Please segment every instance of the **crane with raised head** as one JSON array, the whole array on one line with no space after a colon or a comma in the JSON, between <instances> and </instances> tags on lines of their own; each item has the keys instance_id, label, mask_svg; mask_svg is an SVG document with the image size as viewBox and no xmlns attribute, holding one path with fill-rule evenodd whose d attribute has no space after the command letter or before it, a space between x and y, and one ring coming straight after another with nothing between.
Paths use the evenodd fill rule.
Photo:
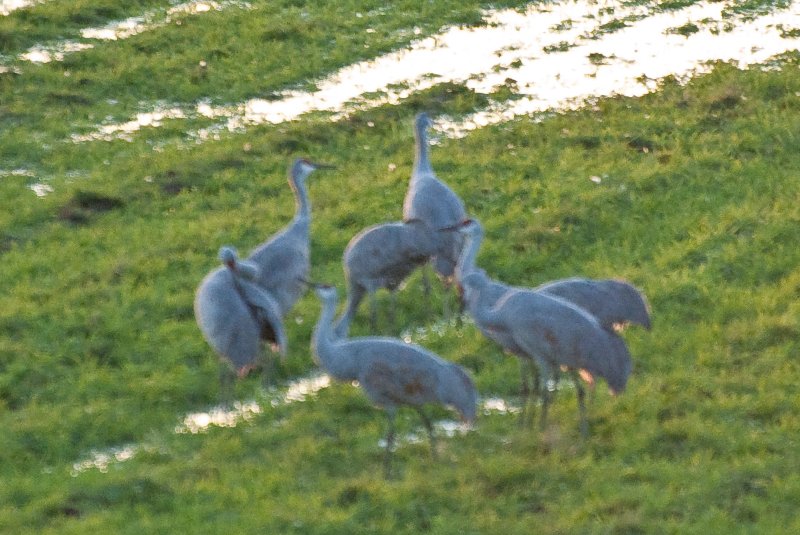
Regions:
<instances>
[{"instance_id":1,"label":"crane with raised head","mask_svg":"<svg viewBox=\"0 0 800 535\"><path fill-rule=\"evenodd\" d=\"M345 308L336 325L335 332L340 336L346 336L351 322L361 301L366 294L369 298L371 326L375 332L377 323L375 292L382 288L390 291L392 296L392 307L390 311L393 324L397 289L414 270L428 261L436 247L435 235L422 220L412 219L404 222L393 222L374 225L363 230L351 239L343 253L343 261L348 290Z\"/></svg>"},{"instance_id":2,"label":"crane with raised head","mask_svg":"<svg viewBox=\"0 0 800 535\"><path fill-rule=\"evenodd\" d=\"M209 273L200 284L196 292L194 307L196 320L206 340L220 357L232 366L239 377L243 377L263 359L265 380L270 370L271 363L262 350L262 343L266 343L283 357L286 353L287 341L278 304L265 290L256 284L259 273L258 267L253 263L239 260L235 250L230 247L222 247L219 252L219 258L225 265ZM230 386L228 367L224 366L220 374L223 390Z\"/></svg>"},{"instance_id":3,"label":"crane with raised head","mask_svg":"<svg viewBox=\"0 0 800 535\"><path fill-rule=\"evenodd\" d=\"M310 239L311 205L305 182L307 178L314 170L334 168L326 164L315 163L303 158L297 158L290 167L288 179L295 196L296 212L291 222L283 229L255 248L248 257L249 261L257 265L261 271L256 282L272 296L279 306L281 316L285 315L305 292L307 288L302 281L308 277L310 269Z\"/></svg>"},{"instance_id":4,"label":"crane with raised head","mask_svg":"<svg viewBox=\"0 0 800 535\"><path fill-rule=\"evenodd\" d=\"M436 457L436 446L433 425L423 409L426 404L434 403L454 408L464 421L471 424L476 419L477 403L477 392L469 374L457 364L445 360L420 346L406 343L399 339L378 336L350 338L339 337L334 331L333 322L336 311L337 292L335 287L322 284L313 284L317 295L322 303L322 310L312 338L311 347L317 363L336 380L349 382L356 381L371 401L386 411L388 422L384 468L387 478L391 472L391 458L395 437L395 418L400 407L407 406L415 409L422 419L430 439L432 455Z\"/></svg>"},{"instance_id":5,"label":"crane with raised head","mask_svg":"<svg viewBox=\"0 0 800 535\"><path fill-rule=\"evenodd\" d=\"M415 142L415 152L413 168L403 206L403 217L405 221L419 219L426 223L429 229L440 229L459 224L467 218L466 211L463 201L453 190L436 176L429 158L429 146L427 130L433 124L427 113L421 112L415 118L414 126ZM436 253L432 258L433 267L439 277L448 285L451 281L460 252L462 239L457 232L436 235L437 246ZM429 286L426 276L424 280L427 293Z\"/></svg>"}]
</instances>

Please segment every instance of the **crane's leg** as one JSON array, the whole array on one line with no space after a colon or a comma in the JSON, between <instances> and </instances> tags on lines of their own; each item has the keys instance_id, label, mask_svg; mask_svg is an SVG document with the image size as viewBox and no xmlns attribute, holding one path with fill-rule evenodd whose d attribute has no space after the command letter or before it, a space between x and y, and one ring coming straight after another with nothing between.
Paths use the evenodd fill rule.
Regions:
<instances>
[{"instance_id":1,"label":"crane's leg","mask_svg":"<svg viewBox=\"0 0 800 535\"><path fill-rule=\"evenodd\" d=\"M532 426L535 419L536 405L541 396L539 370L536 364L531 360L527 358L520 358L521 390L521 411L519 423L521 427L525 427Z\"/></svg>"},{"instance_id":2,"label":"crane's leg","mask_svg":"<svg viewBox=\"0 0 800 535\"><path fill-rule=\"evenodd\" d=\"M424 294L427 301L428 308L430 308L431 290L431 286L429 278L429 270L431 269L431 265L429 260L422 268L422 281Z\"/></svg>"},{"instance_id":3,"label":"crane's leg","mask_svg":"<svg viewBox=\"0 0 800 535\"><path fill-rule=\"evenodd\" d=\"M395 411L387 411L388 422L388 426L386 438L386 450L384 460L384 475L386 479L391 479L391 461L395 438L395 419L396 415Z\"/></svg>"},{"instance_id":4,"label":"crane's leg","mask_svg":"<svg viewBox=\"0 0 800 535\"><path fill-rule=\"evenodd\" d=\"M371 329L373 333L377 332L377 306L375 294L376 292L372 290L368 292L370 315L370 323Z\"/></svg>"},{"instance_id":5,"label":"crane's leg","mask_svg":"<svg viewBox=\"0 0 800 535\"><path fill-rule=\"evenodd\" d=\"M396 320L397 298L397 289L391 291L391 306L389 312L389 320L391 329L394 330L396 325Z\"/></svg>"},{"instance_id":6,"label":"crane's leg","mask_svg":"<svg viewBox=\"0 0 800 535\"><path fill-rule=\"evenodd\" d=\"M548 365L542 365L541 368L539 378L539 387L542 400L542 405L540 421L540 430L544 431L546 428L546 423L549 405L551 400L552 393L550 389L550 381L556 381L556 376L554 370Z\"/></svg>"},{"instance_id":7,"label":"crane's leg","mask_svg":"<svg viewBox=\"0 0 800 535\"><path fill-rule=\"evenodd\" d=\"M434 433L433 425L428 417L424 412L421 407L415 407L423 422L425 426L428 433L431 449L431 454L433 459L437 459L436 446L436 441Z\"/></svg>"},{"instance_id":8,"label":"crane's leg","mask_svg":"<svg viewBox=\"0 0 800 535\"><path fill-rule=\"evenodd\" d=\"M220 401L224 404L230 404L234 398L234 390L236 374L235 373L231 366L226 363L222 363L219 370L220 390Z\"/></svg>"},{"instance_id":9,"label":"crane's leg","mask_svg":"<svg viewBox=\"0 0 800 535\"><path fill-rule=\"evenodd\" d=\"M444 284L444 291L442 296L443 310L443 317L445 321L449 322L452 315L451 304L450 299L452 294L450 284L445 281Z\"/></svg>"},{"instance_id":10,"label":"crane's leg","mask_svg":"<svg viewBox=\"0 0 800 535\"><path fill-rule=\"evenodd\" d=\"M576 389L579 413L579 425L581 434L583 438L588 437L588 422L587 411L585 402L586 394L581 379L577 370L571 370L570 372Z\"/></svg>"},{"instance_id":11,"label":"crane's leg","mask_svg":"<svg viewBox=\"0 0 800 535\"><path fill-rule=\"evenodd\" d=\"M521 383L520 387L521 409L519 421L520 427L525 427L528 422L532 422L534 417L532 413L529 418L527 416L529 400L531 394L530 385L530 372L529 368L530 364L530 360L523 358L519 358L520 368ZM531 407L531 413L534 411Z\"/></svg>"},{"instance_id":12,"label":"crane's leg","mask_svg":"<svg viewBox=\"0 0 800 535\"><path fill-rule=\"evenodd\" d=\"M262 387L265 389L272 385L274 377L275 360L270 353L265 351L260 354L259 358L261 365L261 377Z\"/></svg>"}]
</instances>

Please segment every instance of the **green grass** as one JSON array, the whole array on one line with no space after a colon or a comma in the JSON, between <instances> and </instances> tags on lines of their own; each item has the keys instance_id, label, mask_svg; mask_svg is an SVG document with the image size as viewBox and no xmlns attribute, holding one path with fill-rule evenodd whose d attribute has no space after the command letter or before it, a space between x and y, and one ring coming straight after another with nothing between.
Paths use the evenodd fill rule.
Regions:
<instances>
[{"instance_id":1,"label":"green grass","mask_svg":"<svg viewBox=\"0 0 800 535\"><path fill-rule=\"evenodd\" d=\"M270 405L255 376L237 384L237 398L261 400L262 411L249 422L196 435L173 433L183 414L208 408L218 400L218 362L195 326L191 302L197 284L217 263L218 246L230 243L245 252L290 220L294 206L285 175L291 159L301 155L338 165L336 171L312 175L312 276L343 288L341 254L350 237L369 224L399 219L412 159L411 117L419 110L458 116L485 105L487 99L450 83L336 123L308 119L277 126L258 126L195 146L184 143L183 123L135 133L131 142L63 143L69 134L111 115L125 121L141 101L217 98L226 103L308 84L310 78L407 41L424 14L426 34L446 23L477 23L478 2L399 3L378 12L379 2L352 2L363 18L346 17L330 3L256 2L252 11L233 9L77 54L62 64L24 65L22 75L0 75L0 169L29 168L37 176L0 176L0 533L122 533L791 533L800 530L795 506L800 500L800 366L797 361L800 326L800 190L799 55L790 53L776 61L783 69L741 71L725 64L683 86L667 79L652 96L602 99L594 108L483 128L431 148L433 165L485 227L486 238L478 260L492 276L512 284L529 285L568 276L624 277L644 290L652 307L654 330L629 329L624 335L636 363L626 393L612 399L601 384L590 410L591 437L580 441L574 395L568 388L558 394L546 432L518 429L514 415L482 414L473 433L441 440L440 459L430 460L427 443L405 444L396 451L397 479L380 478L385 418L351 385L334 385L301 403ZM421 344L470 369L482 395L515 399L518 365L468 324L428 332ZM22 51L29 44L24 24L39 17L63 32L138 13L148 2L101 14L100 3L54 2L0 20L0 34ZM290 354L275 378L282 383L316 370L307 347L320 304L309 294L287 318ZM427 309L417 274L399 296L397 330L429 326L440 318L442 289ZM274 14L297 26L303 10L324 23L270 38L303 61L287 65L251 43L279 26ZM74 474L72 465L99 449L138 446L134 459ZM211 80L191 82L190 69L223 48ZM44 176L55 191L38 199L27 185ZM421 431L411 411L400 418L401 434ZM368 333L365 306L354 323L354 334ZM171 49L168 59L152 52Z\"/></svg>"}]
</instances>

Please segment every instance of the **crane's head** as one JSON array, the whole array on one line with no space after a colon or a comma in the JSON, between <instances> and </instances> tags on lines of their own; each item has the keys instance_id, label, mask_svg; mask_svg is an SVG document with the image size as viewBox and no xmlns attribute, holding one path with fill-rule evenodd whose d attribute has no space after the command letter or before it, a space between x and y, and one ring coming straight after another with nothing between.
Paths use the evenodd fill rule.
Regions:
<instances>
[{"instance_id":1,"label":"crane's head","mask_svg":"<svg viewBox=\"0 0 800 535\"><path fill-rule=\"evenodd\" d=\"M438 232L459 232L463 234L473 236L482 233L482 228L477 219L466 219L455 224L437 229Z\"/></svg>"},{"instance_id":2,"label":"crane's head","mask_svg":"<svg viewBox=\"0 0 800 535\"><path fill-rule=\"evenodd\" d=\"M416 115L415 120L415 126L417 130L423 130L433 126L433 122L429 116L426 112L421 112Z\"/></svg>"},{"instance_id":3,"label":"crane's head","mask_svg":"<svg viewBox=\"0 0 800 535\"><path fill-rule=\"evenodd\" d=\"M234 274L244 279L252 281L257 279L260 275L260 271L257 265L251 262L239 260L238 255L235 248L228 246L222 246L219 252L219 258L227 267Z\"/></svg>"},{"instance_id":4,"label":"crane's head","mask_svg":"<svg viewBox=\"0 0 800 535\"><path fill-rule=\"evenodd\" d=\"M482 227L477 219L466 219L458 226L458 231L467 236L473 237L482 235Z\"/></svg>"},{"instance_id":5,"label":"crane's head","mask_svg":"<svg viewBox=\"0 0 800 535\"><path fill-rule=\"evenodd\" d=\"M220 248L218 255L219 259L230 269L233 271L236 271L236 264L238 259L238 255L236 249L232 247L228 246L224 246Z\"/></svg>"},{"instance_id":6,"label":"crane's head","mask_svg":"<svg viewBox=\"0 0 800 535\"><path fill-rule=\"evenodd\" d=\"M293 163L290 169L290 176L292 180L297 181L303 180L315 170L334 169L336 166L321 163L313 162L305 158L297 158Z\"/></svg>"},{"instance_id":7,"label":"crane's head","mask_svg":"<svg viewBox=\"0 0 800 535\"><path fill-rule=\"evenodd\" d=\"M329 284L323 283L318 283L308 280L304 278L299 279L305 284L314 290L315 292L321 300L326 301L332 299L336 299L337 295L337 291L335 286Z\"/></svg>"},{"instance_id":8,"label":"crane's head","mask_svg":"<svg viewBox=\"0 0 800 535\"><path fill-rule=\"evenodd\" d=\"M462 276L459 283L461 290L464 294L464 298L468 300L472 292L480 291L487 284L488 280L485 270L476 267L466 274Z\"/></svg>"}]
</instances>

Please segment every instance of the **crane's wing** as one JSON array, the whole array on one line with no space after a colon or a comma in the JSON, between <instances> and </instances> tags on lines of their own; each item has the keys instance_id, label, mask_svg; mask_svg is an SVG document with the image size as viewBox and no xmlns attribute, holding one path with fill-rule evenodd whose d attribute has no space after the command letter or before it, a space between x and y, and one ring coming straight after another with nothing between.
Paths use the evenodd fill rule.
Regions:
<instances>
[{"instance_id":1,"label":"crane's wing","mask_svg":"<svg viewBox=\"0 0 800 535\"><path fill-rule=\"evenodd\" d=\"M544 284L536 288L537 291L544 292L567 300L586 310L598 319L599 323L607 330L613 330L615 326L630 323L636 323L650 330L651 322L648 307L643 295L636 287L625 281L610 279L596 280L581 278L570 278Z\"/></svg>"},{"instance_id":2,"label":"crane's wing","mask_svg":"<svg viewBox=\"0 0 800 535\"><path fill-rule=\"evenodd\" d=\"M281 357L285 357L287 349L287 340L279 307L276 301L264 290L256 284L242 279L236 279L236 289L249 308L260 330L260 338L271 342L280 353Z\"/></svg>"},{"instance_id":3,"label":"crane's wing","mask_svg":"<svg viewBox=\"0 0 800 535\"><path fill-rule=\"evenodd\" d=\"M375 404L382 406L409 405L419 406L436 400L436 360L428 357L427 353L414 346L391 340L381 343L374 337L368 340L364 347L369 352L364 354L364 365L358 378L366 393Z\"/></svg>"},{"instance_id":4,"label":"crane's wing","mask_svg":"<svg viewBox=\"0 0 800 535\"><path fill-rule=\"evenodd\" d=\"M564 366L580 370L586 370L594 376L603 377L615 392L621 392L624 388L631 370L631 357L623 340L612 331L606 330L586 311L564 299L532 291L519 291L502 298L497 306L505 306L506 317L513 326L510 332L518 346L529 355L551 367Z\"/></svg>"},{"instance_id":5,"label":"crane's wing","mask_svg":"<svg viewBox=\"0 0 800 535\"><path fill-rule=\"evenodd\" d=\"M234 286L233 277L226 268L219 268L208 275L201 283L197 290L194 305L196 319L201 331L208 342L219 355L231 361L238 371L250 365L258 358L260 352L259 335L259 327L248 306Z\"/></svg>"}]
</instances>

